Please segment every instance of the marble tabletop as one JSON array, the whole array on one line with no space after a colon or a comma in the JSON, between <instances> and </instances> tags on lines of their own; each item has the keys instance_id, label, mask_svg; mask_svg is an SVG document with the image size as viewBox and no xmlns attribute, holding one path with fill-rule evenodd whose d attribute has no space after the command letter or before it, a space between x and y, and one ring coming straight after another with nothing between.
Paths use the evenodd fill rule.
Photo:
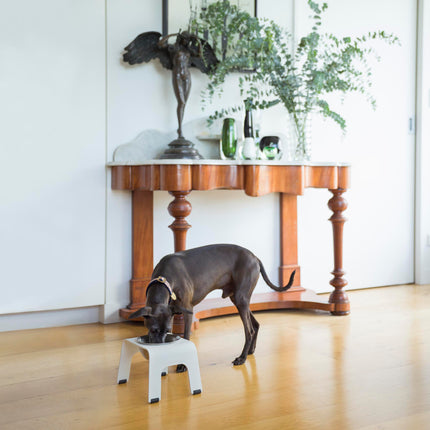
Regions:
<instances>
[{"instance_id":1,"label":"marble tabletop","mask_svg":"<svg viewBox=\"0 0 430 430\"><path fill-rule=\"evenodd\" d=\"M152 160L134 161L114 161L107 163L107 167L120 166L158 165L264 165L287 166L298 166L302 165L307 166L324 166L345 167L349 167L351 163L335 162L299 161L271 160L232 160L210 159L200 159L196 160L188 159L150 159Z\"/></svg>"}]
</instances>

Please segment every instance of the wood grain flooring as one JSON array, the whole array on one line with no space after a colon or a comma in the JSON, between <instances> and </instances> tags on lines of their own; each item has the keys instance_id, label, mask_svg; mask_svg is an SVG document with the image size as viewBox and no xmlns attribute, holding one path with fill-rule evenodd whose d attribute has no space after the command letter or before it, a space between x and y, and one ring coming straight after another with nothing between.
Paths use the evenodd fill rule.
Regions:
<instances>
[{"instance_id":1,"label":"wood grain flooring","mask_svg":"<svg viewBox=\"0 0 430 430\"><path fill-rule=\"evenodd\" d=\"M122 339L144 334L145 330L138 322L109 325L96 324L0 333L0 429L9 429L204 429L311 429L370 430L392 429L419 430L430 429L430 286L408 285L349 292L352 310L350 317L335 317L319 311L276 311L255 313L261 326L255 355L250 357L244 366L232 367L231 362L241 351L243 344L243 328L238 316L232 316L203 320L192 338L198 349L203 387L203 394L190 396L187 375L172 372L162 379L162 400L156 404L147 404L147 361L139 355L134 356L129 383L121 385L115 384Z\"/></svg>"}]
</instances>

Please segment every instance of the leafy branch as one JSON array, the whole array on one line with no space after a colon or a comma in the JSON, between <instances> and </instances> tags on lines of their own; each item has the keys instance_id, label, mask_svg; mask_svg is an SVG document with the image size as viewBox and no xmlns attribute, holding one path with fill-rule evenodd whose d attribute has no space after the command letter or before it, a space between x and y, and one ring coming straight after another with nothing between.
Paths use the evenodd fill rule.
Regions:
<instances>
[{"instance_id":1,"label":"leafy branch","mask_svg":"<svg viewBox=\"0 0 430 430\"><path fill-rule=\"evenodd\" d=\"M327 7L327 3L320 4L312 0L307 0L311 12L312 28L309 34L301 38L293 49L291 36L273 21L253 17L225 0L221 0L210 5L193 24L196 33L209 39L220 61L219 65L210 76L210 81L207 87L201 94L206 106L211 104L215 95L221 95L226 76L233 72L249 70L239 76L240 97L247 100L248 108L266 109L281 103L294 118L304 117L311 112L317 112L334 121L344 130L347 123L340 113L332 110L326 98L329 93L345 94L355 92L363 94L374 108L376 102L370 91L372 73L369 58L379 59L370 42L378 39L390 44L399 44L398 38L383 31L370 32L360 37L338 37L329 33L321 33L322 17ZM244 105L238 104L215 112L209 117L213 120L241 110Z\"/></svg>"}]
</instances>

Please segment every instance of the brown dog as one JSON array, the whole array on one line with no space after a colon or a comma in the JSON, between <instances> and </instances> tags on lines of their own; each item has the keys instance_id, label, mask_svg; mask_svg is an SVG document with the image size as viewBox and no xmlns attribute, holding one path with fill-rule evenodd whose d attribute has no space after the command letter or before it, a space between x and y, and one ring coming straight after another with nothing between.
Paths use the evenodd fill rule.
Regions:
<instances>
[{"instance_id":1,"label":"brown dog","mask_svg":"<svg viewBox=\"0 0 430 430\"><path fill-rule=\"evenodd\" d=\"M149 341L157 343L164 342L167 333L171 330L172 316L176 313L183 313L185 322L184 337L189 340L192 323L193 307L203 300L210 292L216 289L221 289L223 298L229 297L237 308L245 329L245 344L241 354L233 362L234 366L245 363L248 354L254 354L259 325L249 308L251 296L261 272L265 282L274 290L278 292L286 291L293 283L295 271L291 274L288 284L284 287L278 287L271 283L260 260L248 250L236 245L222 244L210 245L170 254L162 258L153 271L152 279L147 288L146 306L133 313L129 318L145 317L145 324L149 330ZM177 371L184 371L185 368L178 366Z\"/></svg>"}]
</instances>

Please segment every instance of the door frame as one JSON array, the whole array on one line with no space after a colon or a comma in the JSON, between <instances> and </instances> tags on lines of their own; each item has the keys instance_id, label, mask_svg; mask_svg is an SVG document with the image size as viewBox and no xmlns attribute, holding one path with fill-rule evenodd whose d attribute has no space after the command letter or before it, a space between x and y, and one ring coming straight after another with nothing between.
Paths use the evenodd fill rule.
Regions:
<instances>
[{"instance_id":1,"label":"door frame","mask_svg":"<svg viewBox=\"0 0 430 430\"><path fill-rule=\"evenodd\" d=\"M430 284L430 198L430 170L426 162L430 157L430 111L430 0L417 0L417 51L416 74L416 151L415 176L415 284Z\"/></svg>"}]
</instances>

